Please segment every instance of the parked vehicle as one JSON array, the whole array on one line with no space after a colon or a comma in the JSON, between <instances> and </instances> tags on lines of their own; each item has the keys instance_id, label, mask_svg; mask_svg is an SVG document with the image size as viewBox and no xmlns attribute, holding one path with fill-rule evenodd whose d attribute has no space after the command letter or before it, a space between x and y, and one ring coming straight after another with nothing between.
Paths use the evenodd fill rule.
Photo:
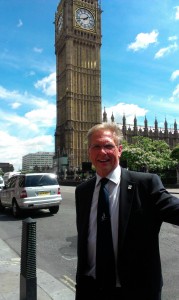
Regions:
<instances>
[{"instance_id":1,"label":"parked vehicle","mask_svg":"<svg viewBox=\"0 0 179 300\"><path fill-rule=\"evenodd\" d=\"M14 217L18 217L22 212L23 210L34 209L49 209L50 213L55 214L58 212L60 203L61 203L62 199L60 188L57 179L56 175L49 173L30 173L28 174L21 174L12 176L7 182L3 188L0 194L0 209L4 210L6 206L12 208L12 212Z\"/></svg>"},{"instance_id":2,"label":"parked vehicle","mask_svg":"<svg viewBox=\"0 0 179 300\"><path fill-rule=\"evenodd\" d=\"M4 186L4 181L2 176L0 176L0 192Z\"/></svg>"},{"instance_id":3,"label":"parked vehicle","mask_svg":"<svg viewBox=\"0 0 179 300\"><path fill-rule=\"evenodd\" d=\"M21 173L22 172L17 172L13 171L15 172L6 172L3 177L4 181L5 184L8 180L10 178L15 175L17 175Z\"/></svg>"}]
</instances>

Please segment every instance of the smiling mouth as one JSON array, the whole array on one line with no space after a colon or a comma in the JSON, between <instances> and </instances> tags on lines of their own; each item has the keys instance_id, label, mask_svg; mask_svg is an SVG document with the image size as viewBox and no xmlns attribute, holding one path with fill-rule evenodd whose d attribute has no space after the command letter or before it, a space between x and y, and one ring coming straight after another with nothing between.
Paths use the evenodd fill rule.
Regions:
<instances>
[{"instance_id":1,"label":"smiling mouth","mask_svg":"<svg viewBox=\"0 0 179 300\"><path fill-rule=\"evenodd\" d=\"M104 159L106 160L97 160L102 163L109 162L109 159Z\"/></svg>"}]
</instances>

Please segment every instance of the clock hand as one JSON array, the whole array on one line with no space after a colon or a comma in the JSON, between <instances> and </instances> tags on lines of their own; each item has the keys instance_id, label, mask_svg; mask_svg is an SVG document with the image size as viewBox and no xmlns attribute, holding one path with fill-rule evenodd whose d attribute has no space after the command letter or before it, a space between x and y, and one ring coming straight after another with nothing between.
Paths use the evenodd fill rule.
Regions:
<instances>
[{"instance_id":1,"label":"clock hand","mask_svg":"<svg viewBox=\"0 0 179 300\"><path fill-rule=\"evenodd\" d=\"M88 16L86 17L80 17L80 19L85 20L89 19L88 18Z\"/></svg>"}]
</instances>

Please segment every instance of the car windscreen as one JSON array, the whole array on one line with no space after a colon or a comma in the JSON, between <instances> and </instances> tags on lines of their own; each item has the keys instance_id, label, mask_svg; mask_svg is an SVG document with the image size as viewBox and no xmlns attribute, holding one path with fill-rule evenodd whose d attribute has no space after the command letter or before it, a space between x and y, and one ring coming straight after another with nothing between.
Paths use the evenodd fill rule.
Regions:
<instances>
[{"instance_id":1,"label":"car windscreen","mask_svg":"<svg viewBox=\"0 0 179 300\"><path fill-rule=\"evenodd\" d=\"M58 185L58 183L56 177L52 175L34 175L30 176L30 175L25 177L25 185L26 187L43 186Z\"/></svg>"}]
</instances>

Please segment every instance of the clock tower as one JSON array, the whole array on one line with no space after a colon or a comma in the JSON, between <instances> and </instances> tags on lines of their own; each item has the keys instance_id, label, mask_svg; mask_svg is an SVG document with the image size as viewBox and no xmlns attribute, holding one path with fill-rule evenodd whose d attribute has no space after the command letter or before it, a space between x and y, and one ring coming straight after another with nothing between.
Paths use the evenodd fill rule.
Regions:
<instances>
[{"instance_id":1,"label":"clock tower","mask_svg":"<svg viewBox=\"0 0 179 300\"><path fill-rule=\"evenodd\" d=\"M88 158L86 138L87 131L94 125L101 122L101 73L100 58L101 36L101 9L98 0L61 0L58 6L55 16L55 48L56 60L57 108L57 117L55 137L55 156L58 166L58 171L62 167L66 157L66 164L70 167L81 167L83 162L87 162Z\"/></svg>"}]
</instances>

